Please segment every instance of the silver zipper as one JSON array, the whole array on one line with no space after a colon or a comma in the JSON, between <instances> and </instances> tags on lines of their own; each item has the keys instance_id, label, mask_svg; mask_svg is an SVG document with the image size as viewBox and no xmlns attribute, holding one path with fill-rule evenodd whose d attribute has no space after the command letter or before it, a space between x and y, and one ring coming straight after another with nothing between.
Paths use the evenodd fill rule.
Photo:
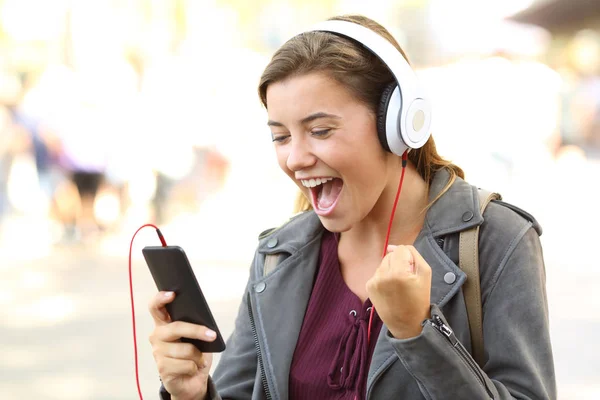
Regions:
<instances>
[{"instance_id":1,"label":"silver zipper","mask_svg":"<svg viewBox=\"0 0 600 400\"><path fill-rule=\"evenodd\" d=\"M456 337L452 329L445 324L439 315L433 314L431 319L427 320L434 328L438 332L444 336L452 345L457 351L460 357L476 376L481 384L485 389L490 399L494 399L493 394L487 385L484 377L480 369L466 350L460 341Z\"/></svg>"},{"instance_id":2,"label":"silver zipper","mask_svg":"<svg viewBox=\"0 0 600 400\"><path fill-rule=\"evenodd\" d=\"M267 400L271 400L272 398L269 389L263 362L261 354L259 341L253 316L250 297L250 293L248 293L248 307L251 327L255 344L256 352L259 366L261 374L261 379L263 387Z\"/></svg>"}]
</instances>

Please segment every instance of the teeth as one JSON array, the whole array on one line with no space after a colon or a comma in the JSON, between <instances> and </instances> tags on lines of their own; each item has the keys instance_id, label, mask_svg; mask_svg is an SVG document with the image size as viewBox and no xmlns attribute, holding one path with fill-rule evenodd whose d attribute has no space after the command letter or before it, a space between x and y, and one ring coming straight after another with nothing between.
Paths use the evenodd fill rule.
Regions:
<instances>
[{"instance_id":1,"label":"teeth","mask_svg":"<svg viewBox=\"0 0 600 400\"><path fill-rule=\"evenodd\" d=\"M334 179L335 178L329 177L327 178L320 178L305 180L301 180L302 185L309 188L315 187L321 184L325 183Z\"/></svg>"}]
</instances>

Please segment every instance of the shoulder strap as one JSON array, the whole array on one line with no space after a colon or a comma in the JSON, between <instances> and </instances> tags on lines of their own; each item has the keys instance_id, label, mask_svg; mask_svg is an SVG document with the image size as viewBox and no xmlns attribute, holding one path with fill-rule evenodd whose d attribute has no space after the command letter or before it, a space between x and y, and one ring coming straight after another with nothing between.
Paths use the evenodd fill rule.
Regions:
<instances>
[{"instance_id":1,"label":"shoulder strap","mask_svg":"<svg viewBox=\"0 0 600 400\"><path fill-rule=\"evenodd\" d=\"M467 274L467 279L463 286L463 290L470 330L473 356L476 362L483 367L484 356L481 295L480 284L478 239L479 235L479 226L460 232L459 247L459 266ZM481 215L489 203L493 200L502 199L499 194L479 189L478 192Z\"/></svg>"}]
</instances>

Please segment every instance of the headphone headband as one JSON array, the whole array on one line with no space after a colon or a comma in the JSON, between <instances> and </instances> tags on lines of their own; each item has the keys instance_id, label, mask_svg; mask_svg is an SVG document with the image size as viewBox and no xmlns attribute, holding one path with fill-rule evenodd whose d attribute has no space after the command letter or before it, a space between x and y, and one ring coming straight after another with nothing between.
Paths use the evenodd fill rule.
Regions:
<instances>
[{"instance_id":1,"label":"headphone headband","mask_svg":"<svg viewBox=\"0 0 600 400\"><path fill-rule=\"evenodd\" d=\"M407 147L414 148L419 148L429 139L429 129L431 121L431 108L424 89L419 83L415 73L399 51L389 41L370 29L349 21L329 20L314 25L309 31L322 31L337 34L354 40L366 47L369 51L375 55L386 65L393 75L399 87L392 95L400 98L391 102L398 111L397 115L387 114L386 119L386 132L387 140L390 150L397 154L402 154Z\"/></svg>"}]
</instances>

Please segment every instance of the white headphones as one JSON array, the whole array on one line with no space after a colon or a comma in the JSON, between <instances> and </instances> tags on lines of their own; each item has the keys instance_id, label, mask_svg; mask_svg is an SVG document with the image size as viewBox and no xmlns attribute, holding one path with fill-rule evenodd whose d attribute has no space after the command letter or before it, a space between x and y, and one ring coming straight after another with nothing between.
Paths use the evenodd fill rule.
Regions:
<instances>
[{"instance_id":1,"label":"white headphones","mask_svg":"<svg viewBox=\"0 0 600 400\"><path fill-rule=\"evenodd\" d=\"M430 137L431 115L431 106L424 89L420 84L415 73L399 51L387 40L370 29L351 22L335 20L329 20L317 24L305 32L320 31L332 33L352 39L362 45L375 55L386 65L393 75L396 82L386 88L382 95L377 117L377 128L380 141L383 147L394 154L401 155L408 149L416 149L422 147Z\"/></svg>"}]
</instances>

